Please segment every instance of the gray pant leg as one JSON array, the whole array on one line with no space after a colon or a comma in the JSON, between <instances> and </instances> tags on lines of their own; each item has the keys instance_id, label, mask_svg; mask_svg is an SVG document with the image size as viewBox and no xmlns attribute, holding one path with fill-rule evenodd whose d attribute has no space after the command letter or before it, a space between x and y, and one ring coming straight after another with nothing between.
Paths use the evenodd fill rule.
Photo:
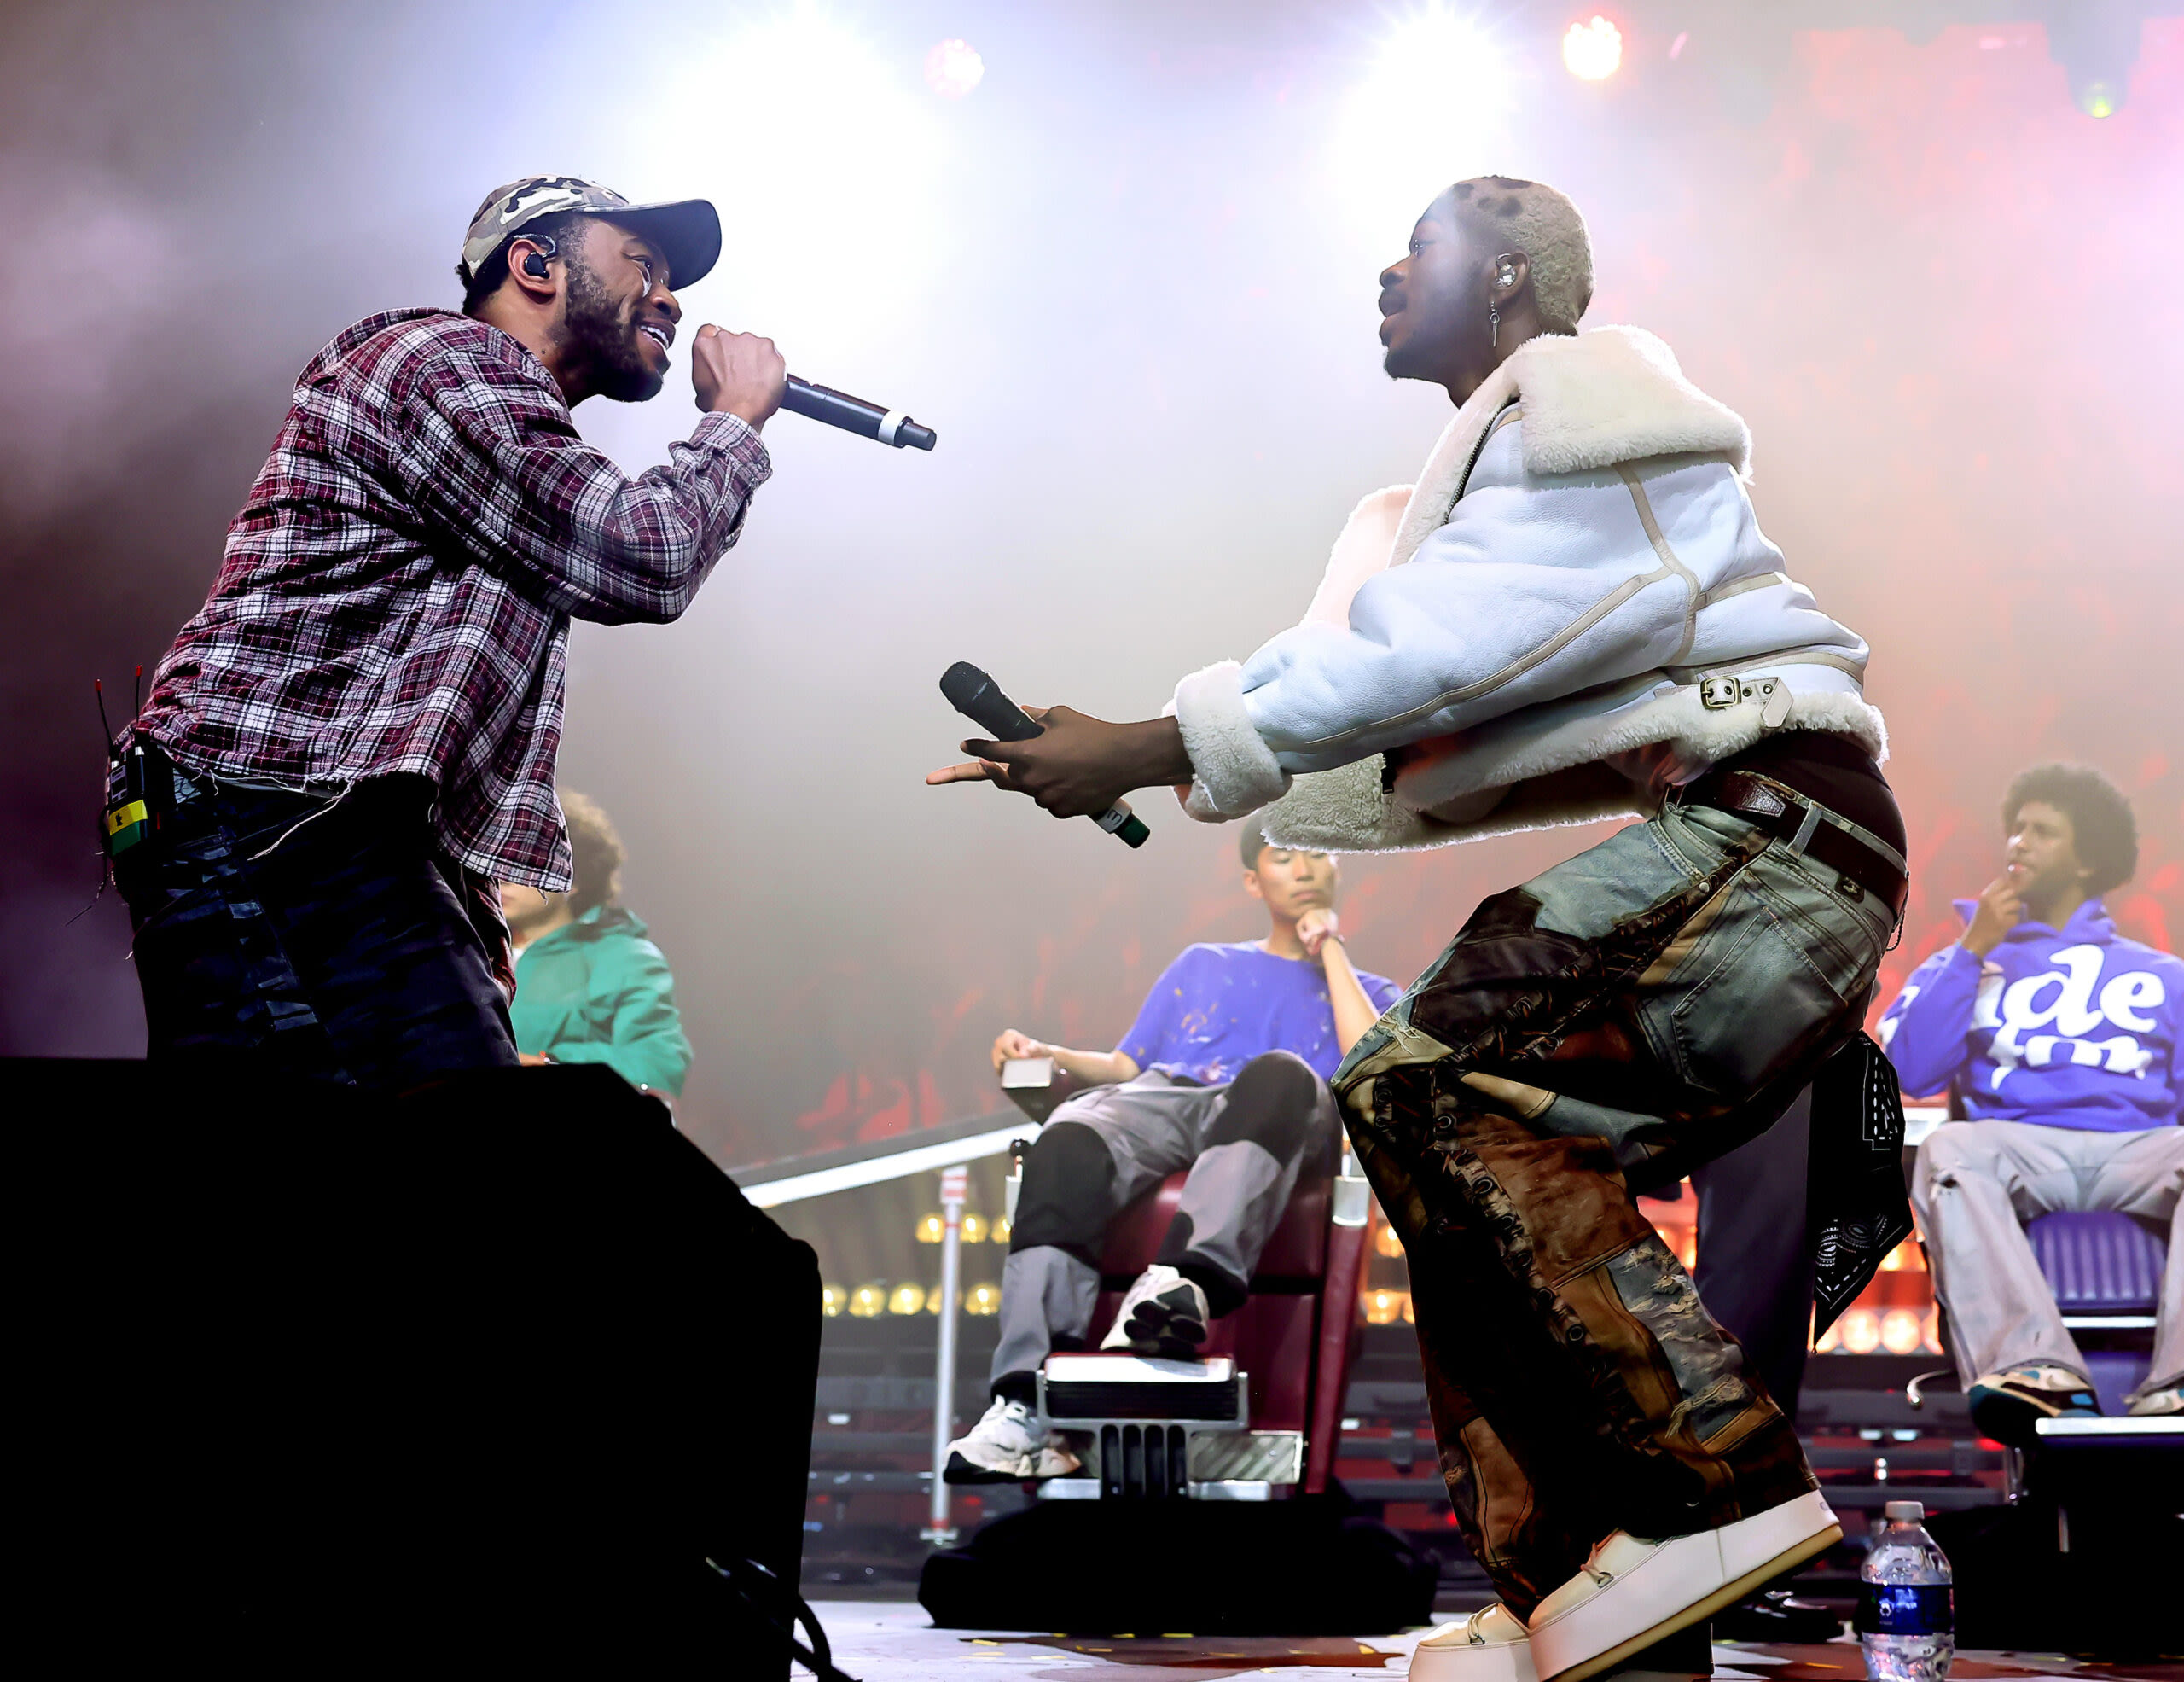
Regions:
<instances>
[{"instance_id":1,"label":"gray pant leg","mask_svg":"<svg viewBox=\"0 0 2184 1682\"><path fill-rule=\"evenodd\" d=\"M1960 1378L1966 1388L1984 1374L2022 1364L2060 1365L2088 1382L2086 1363L2063 1323L2051 1288L2037 1266L2023 1225L2036 1216L2079 1203L2069 1130L2005 1121L1945 1122L1921 1144L1911 1194L1939 1297L1946 1308Z\"/></svg>"},{"instance_id":2,"label":"gray pant leg","mask_svg":"<svg viewBox=\"0 0 2184 1682\"><path fill-rule=\"evenodd\" d=\"M2082 1134L2080 1149L2093 1161L2082 1207L2116 1209L2145 1224L2167 1229L2168 1251L2158 1307L2156 1338L2148 1378L2134 1396L2184 1382L2184 1128L2166 1126L2124 1134Z\"/></svg>"},{"instance_id":3,"label":"gray pant leg","mask_svg":"<svg viewBox=\"0 0 2184 1682\"><path fill-rule=\"evenodd\" d=\"M1036 1371L1053 1350L1057 1336L1081 1340L1091 1321L1100 1286L1097 1271L1057 1246L1043 1245L1011 1252L1006 1259L997 1318L999 1339L990 1370L990 1382L997 1383L1008 1375Z\"/></svg>"},{"instance_id":4,"label":"gray pant leg","mask_svg":"<svg viewBox=\"0 0 2184 1682\"><path fill-rule=\"evenodd\" d=\"M2148 1380L2133 1396L2184 1383L2184 1198L2173 1198L2167 1255L2158 1312L2157 1338Z\"/></svg>"},{"instance_id":5,"label":"gray pant leg","mask_svg":"<svg viewBox=\"0 0 2184 1682\"><path fill-rule=\"evenodd\" d=\"M1214 1108L1222 1089L1179 1086L1159 1073L1147 1073L1127 1083L1094 1089L1057 1108L1042 1135L1043 1143L1062 1123L1074 1123L1095 1133L1112 1162L1112 1179L1084 1194L1101 1201L1101 1208L1082 1210L1072 1227L1089 1236L1118 1209L1193 1160L1205 1115ZM1042 1243L1035 1212L1020 1205L1018 1233L1004 1266L996 1348L990 1371L991 1381L1037 1370L1059 1341L1081 1341L1088 1331L1098 1295L1098 1272L1089 1261L1054 1243Z\"/></svg>"},{"instance_id":6,"label":"gray pant leg","mask_svg":"<svg viewBox=\"0 0 2184 1682\"><path fill-rule=\"evenodd\" d=\"M1076 1120L1098 1132L1117 1164L1116 1208L1119 1209L1171 1174L1189 1167L1199 1154L1210 1124L1223 1104L1228 1087L1182 1085L1158 1072L1146 1072L1126 1083L1095 1089L1056 1110L1052 1121Z\"/></svg>"},{"instance_id":7,"label":"gray pant leg","mask_svg":"<svg viewBox=\"0 0 2184 1682\"><path fill-rule=\"evenodd\" d=\"M1292 1194L1304 1160L1339 1126L1332 1095L1324 1082L1313 1076L1315 1096L1311 1120L1292 1140L1277 1139L1278 1151L1257 1138L1235 1138L1209 1144L1199 1155L1185 1182L1160 1260L1173 1266L1188 1258L1219 1272L1240 1290L1247 1283ZM1208 1116L1207 1132L1219 1133L1222 1111Z\"/></svg>"}]
</instances>

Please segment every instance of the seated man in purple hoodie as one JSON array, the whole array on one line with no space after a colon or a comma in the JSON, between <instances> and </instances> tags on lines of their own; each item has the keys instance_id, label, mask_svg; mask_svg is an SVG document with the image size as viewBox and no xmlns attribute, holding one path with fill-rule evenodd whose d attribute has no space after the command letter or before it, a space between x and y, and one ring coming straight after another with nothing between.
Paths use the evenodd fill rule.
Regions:
<instances>
[{"instance_id":1,"label":"seated man in purple hoodie","mask_svg":"<svg viewBox=\"0 0 2184 1682\"><path fill-rule=\"evenodd\" d=\"M2048 765L2020 773L2003 802L2007 867L1975 901L1956 902L1968 925L1959 941L1923 962L1885 1015L1879 1031L1908 1093L1954 1089L1968 1119L1940 1126L1922 1146L1912 1196L1975 1423L1993 1438L2026 1445L2040 1417L2099 1411L2086 1368L2023 1234L2022 1223L2055 1210L2117 1210L2168 1233L2169 1248L2151 1375L2129 1402L2134 1415L2184 1412L2184 1128L2180 1128L2179 1001L2184 1001L2184 961L2120 936L2098 896L2129 879L2138 861L2135 818L2125 796L2092 767Z\"/></svg>"}]
</instances>

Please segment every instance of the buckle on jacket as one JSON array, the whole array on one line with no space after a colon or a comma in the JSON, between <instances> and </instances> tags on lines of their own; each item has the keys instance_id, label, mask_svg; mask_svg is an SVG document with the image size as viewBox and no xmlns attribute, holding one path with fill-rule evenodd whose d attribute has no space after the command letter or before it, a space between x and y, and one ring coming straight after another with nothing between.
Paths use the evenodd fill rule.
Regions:
<instances>
[{"instance_id":1,"label":"buckle on jacket","mask_svg":"<svg viewBox=\"0 0 2184 1682\"><path fill-rule=\"evenodd\" d=\"M1788 687L1778 678L1769 676L1752 684L1728 674L1701 673L1697 680L1701 705L1708 710L1730 710L1745 702L1757 700L1763 703L1761 724L1768 730L1780 729L1787 720L1792 700Z\"/></svg>"}]
</instances>

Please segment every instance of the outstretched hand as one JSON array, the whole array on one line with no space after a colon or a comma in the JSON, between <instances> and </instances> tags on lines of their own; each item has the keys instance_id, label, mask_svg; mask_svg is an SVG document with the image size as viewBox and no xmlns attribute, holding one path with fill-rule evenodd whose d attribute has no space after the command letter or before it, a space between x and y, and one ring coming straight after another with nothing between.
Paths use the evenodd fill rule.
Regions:
<instances>
[{"instance_id":1,"label":"outstretched hand","mask_svg":"<svg viewBox=\"0 0 2184 1682\"><path fill-rule=\"evenodd\" d=\"M1170 718L1128 724L1108 723L1062 707L1025 711L1044 728L1039 736L1019 742L966 740L961 749L976 759L935 770L925 778L928 785L982 780L1029 796L1050 814L1063 818L1098 815L1137 788L1188 783L1193 773L1178 725Z\"/></svg>"}]
</instances>

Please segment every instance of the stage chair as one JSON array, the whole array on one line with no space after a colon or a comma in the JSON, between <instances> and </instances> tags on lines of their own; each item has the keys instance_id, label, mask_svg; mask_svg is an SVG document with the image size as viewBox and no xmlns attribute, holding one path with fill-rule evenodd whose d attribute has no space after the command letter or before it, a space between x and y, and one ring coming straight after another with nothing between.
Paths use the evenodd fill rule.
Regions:
<instances>
[{"instance_id":1,"label":"stage chair","mask_svg":"<svg viewBox=\"0 0 2184 1682\"><path fill-rule=\"evenodd\" d=\"M2055 1212L2036 1219L2024 1228L2036 1258L2055 1296L2065 1323L2084 1355L2105 1412L2123 1413L2123 1397L2149 1376L2161 1278L2168 1254L2165 1243L2128 1216L2114 1211Z\"/></svg>"},{"instance_id":2,"label":"stage chair","mask_svg":"<svg viewBox=\"0 0 2184 1682\"><path fill-rule=\"evenodd\" d=\"M1049 1426L1090 1436L1083 1477L1048 1481L1038 1491L1044 1500L1157 1498L1256 1501L1327 1488L1356 1333L1356 1300L1363 1272L1369 1193L1339 1137L1327 1138L1304 1165L1286 1212L1261 1258L1244 1306L1214 1323L1203 1359L1182 1362L1094 1352L1052 1355L1040 1376L1040 1408ZM1124 1208L1111 1225L1101 1262L1101 1293L1089 1336L1096 1347L1131 1282L1155 1260L1187 1178L1179 1172ZM1004 1068L1003 1088L1033 1119L1043 1121L1076 1087L1045 1058Z\"/></svg>"}]
</instances>

